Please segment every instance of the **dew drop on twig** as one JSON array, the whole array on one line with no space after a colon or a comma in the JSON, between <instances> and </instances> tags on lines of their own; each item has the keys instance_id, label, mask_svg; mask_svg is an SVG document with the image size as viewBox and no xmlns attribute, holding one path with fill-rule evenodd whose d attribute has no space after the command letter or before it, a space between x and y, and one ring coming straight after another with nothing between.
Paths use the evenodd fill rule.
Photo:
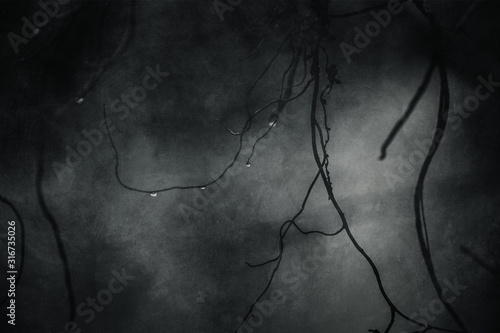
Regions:
<instances>
[{"instance_id":1,"label":"dew drop on twig","mask_svg":"<svg viewBox=\"0 0 500 333\"><path fill-rule=\"evenodd\" d=\"M278 118L277 114L274 113L269 117L268 122L269 127L272 127L276 126L277 120L278 122Z\"/></svg>"},{"instance_id":2,"label":"dew drop on twig","mask_svg":"<svg viewBox=\"0 0 500 333\"><path fill-rule=\"evenodd\" d=\"M157 193L156 192L152 192L150 195L153 197L156 197L157 195Z\"/></svg>"}]
</instances>

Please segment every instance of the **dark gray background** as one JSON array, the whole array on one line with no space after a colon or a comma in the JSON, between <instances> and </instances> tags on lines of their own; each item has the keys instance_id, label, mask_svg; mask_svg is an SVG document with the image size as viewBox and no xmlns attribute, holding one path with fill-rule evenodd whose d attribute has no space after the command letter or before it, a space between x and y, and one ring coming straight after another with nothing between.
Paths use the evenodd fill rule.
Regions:
<instances>
[{"instance_id":1,"label":"dark gray background","mask_svg":"<svg viewBox=\"0 0 500 333\"><path fill-rule=\"evenodd\" d=\"M292 17L285 16L277 27L264 25L281 2L247 0L226 13L221 23L210 1L137 1L132 9L128 1L71 2L59 10L73 14L52 20L15 55L6 36L9 31L20 32L22 16L29 17L40 8L35 2L4 2L0 101L0 194L16 205L25 223L25 269L16 294L17 309L16 332L62 332L69 315L64 275L53 232L39 205L35 189L39 141L45 140L43 186L46 202L58 223L67 254L77 305L107 286L113 271L123 267L136 278L88 324L77 316L77 324L85 332L232 332L267 282L273 267L248 268L243 261L258 263L277 255L280 225L295 214L317 169L312 156L309 124L310 92L287 106L297 117L279 123L246 168L246 155L238 158L234 174L192 218L184 219L179 207L192 206L210 190L176 190L152 196L124 190L114 176L114 154L107 136L78 166L58 179L52 167L53 162L65 163L67 145L74 148L83 138L81 131L99 128L104 105L141 83L148 65L171 73L125 120L108 111L116 129L112 134L120 154L120 176L129 185L146 189L205 183L230 162L239 142L213 120L220 119L229 127L238 131L246 120L245 93L275 52L291 25ZM338 45L343 41L352 45L356 26L363 28L372 18L369 13L332 21L331 30L338 40L325 43L331 62L337 64L341 81L327 98L332 139L329 149L333 186L358 241L377 264L389 296L408 316L437 298L426 271L418 244L413 217L413 194L419 167L391 190L386 181L387 172L397 173L399 156L405 159L418 148L414 141L431 138L437 111L439 84L437 73L409 122L390 147L388 160L378 161L381 144L409 102L424 75L432 50L431 31L426 20L411 2L348 64ZM464 245L499 273L499 113L500 94L496 92L454 130L450 127L429 171L424 194L432 252L439 280L455 280L468 287L452 304L473 333L499 332L499 279L459 249ZM333 238L314 235L305 236L292 229L286 239L283 263L269 291L280 290L287 298L255 332L363 332L376 328L382 331L389 319L389 310L380 294L372 270L343 233ZM472 14L464 28L478 43L462 34L449 32L450 47L448 63L452 112L476 89L479 75L499 80L498 3L486 1ZM304 229L334 232L341 221L329 203L324 187L318 183L299 222ZM286 47L248 100L253 110L278 96L282 74L292 55ZM450 31L471 3L442 1L430 6L446 29ZM286 282L286 275L316 251L327 255L311 273L302 272L299 285ZM373 1L332 1L330 13L346 13L381 3ZM124 50L97 75L100 65L114 52L129 24L130 9L134 13L133 30ZM250 137L266 128L271 109L256 119ZM7 206L1 205L1 234L6 233L6 220L16 218ZM455 329L447 313L440 314L431 324ZM407 322L398 317L392 332L411 331ZM78 93L95 76L97 82L84 97ZM304 14L308 3L299 0L299 12ZM248 58L263 36L267 35L260 48ZM1 324L10 333L3 310ZM82 65L85 61L97 64L97 68ZM253 142L245 140L245 153ZM2 238L2 259L6 239Z\"/></svg>"}]
</instances>

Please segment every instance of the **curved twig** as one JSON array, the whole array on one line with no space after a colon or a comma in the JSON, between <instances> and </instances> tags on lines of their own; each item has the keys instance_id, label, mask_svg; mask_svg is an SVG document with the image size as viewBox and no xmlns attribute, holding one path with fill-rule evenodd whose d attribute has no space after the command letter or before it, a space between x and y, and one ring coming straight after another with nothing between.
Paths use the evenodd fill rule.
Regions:
<instances>
[{"instance_id":1,"label":"curved twig","mask_svg":"<svg viewBox=\"0 0 500 333\"><path fill-rule=\"evenodd\" d=\"M423 198L424 184L427 173L434 156L440 144L444 132L446 128L449 110L450 96L446 64L442 48L442 36L434 15L428 12L425 8L423 1L415 1L415 5L428 20L433 30L437 52L440 78L440 97L438 111L438 117L432 145L429 150L420 171L414 195L414 203L415 221L420 248L423 256L430 279L437 294L446 309L463 333L469 332L459 315L443 295L443 290L437 278L429 246L428 238L426 245L427 229L425 222L425 214L423 204L424 200Z\"/></svg>"},{"instance_id":2,"label":"curved twig","mask_svg":"<svg viewBox=\"0 0 500 333\"><path fill-rule=\"evenodd\" d=\"M43 214L49 223L57 245L58 253L62 263L65 283L70 310L69 321L74 321L76 305L70 269L64 243L62 239L57 221L49 209L46 202L42 184L44 175L44 158L45 142L43 134L40 143L40 147L38 155L38 164L36 176L36 191L39 204Z\"/></svg>"},{"instance_id":3,"label":"curved twig","mask_svg":"<svg viewBox=\"0 0 500 333\"><path fill-rule=\"evenodd\" d=\"M241 152L243 144L244 135L250 128L252 119L269 107L275 103L279 103L279 98L270 102L258 109L248 118L239 135L239 141L237 150L232 160L215 179L205 183L197 185L189 185L185 186L177 185L158 189L148 190L139 189L128 185L123 182L119 174L119 154L109 129L105 105L103 105L103 117L105 121L106 129L115 157L115 176L120 185L126 189L131 191L150 194L164 192L174 190L196 189L205 188L214 184L220 180L236 162ZM288 102L298 98L304 94L307 90L312 81L310 79L301 92L291 98L282 100L281 102Z\"/></svg>"},{"instance_id":4,"label":"curved twig","mask_svg":"<svg viewBox=\"0 0 500 333\"><path fill-rule=\"evenodd\" d=\"M384 160L387 154L387 150L397 134L401 129L409 118L428 87L431 80L434 69L437 63L437 57L433 55L431 61L424 77L421 83L410 102L405 112L402 116L396 123L386 139L382 145L381 150L380 160Z\"/></svg>"}]
</instances>

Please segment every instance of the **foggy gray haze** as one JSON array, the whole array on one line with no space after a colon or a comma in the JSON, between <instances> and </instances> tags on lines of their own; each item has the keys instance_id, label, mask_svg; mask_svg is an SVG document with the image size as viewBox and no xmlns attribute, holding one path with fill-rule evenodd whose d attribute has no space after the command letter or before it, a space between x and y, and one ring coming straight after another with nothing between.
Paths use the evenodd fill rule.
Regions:
<instances>
[{"instance_id":1,"label":"foggy gray haze","mask_svg":"<svg viewBox=\"0 0 500 333\"><path fill-rule=\"evenodd\" d=\"M39 1L3 1L1 14L0 175L1 332L140 333L183 332L216 333L287 332L384 333L437 332L500 333L500 175L500 129L499 3L495 1L197 0L43 0ZM15 221L15 297L9 296L8 237L8 221ZM15 322L8 316L10 300L15 299ZM406 112L407 120L389 136ZM386 158L381 150L386 142Z\"/></svg>"}]
</instances>

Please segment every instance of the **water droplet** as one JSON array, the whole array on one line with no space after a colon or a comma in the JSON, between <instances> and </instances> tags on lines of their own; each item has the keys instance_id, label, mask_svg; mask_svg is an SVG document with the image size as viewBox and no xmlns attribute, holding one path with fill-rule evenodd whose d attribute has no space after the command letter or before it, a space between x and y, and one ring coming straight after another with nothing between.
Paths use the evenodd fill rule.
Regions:
<instances>
[{"instance_id":1,"label":"water droplet","mask_svg":"<svg viewBox=\"0 0 500 333\"><path fill-rule=\"evenodd\" d=\"M150 195L153 197L156 197L157 195L157 193L156 192L152 192Z\"/></svg>"},{"instance_id":2,"label":"water droplet","mask_svg":"<svg viewBox=\"0 0 500 333\"><path fill-rule=\"evenodd\" d=\"M276 126L277 120L278 122L278 118L277 114L274 113L269 117L268 122L269 127L272 127Z\"/></svg>"},{"instance_id":3,"label":"water droplet","mask_svg":"<svg viewBox=\"0 0 500 333\"><path fill-rule=\"evenodd\" d=\"M207 188L205 187L200 187L201 190L205 190Z\"/></svg>"},{"instance_id":4,"label":"water droplet","mask_svg":"<svg viewBox=\"0 0 500 333\"><path fill-rule=\"evenodd\" d=\"M250 162L247 162L246 165L246 167L250 167L251 166Z\"/></svg>"},{"instance_id":5,"label":"water droplet","mask_svg":"<svg viewBox=\"0 0 500 333\"><path fill-rule=\"evenodd\" d=\"M78 98L76 101L76 103L81 104L84 100L84 98Z\"/></svg>"}]
</instances>

